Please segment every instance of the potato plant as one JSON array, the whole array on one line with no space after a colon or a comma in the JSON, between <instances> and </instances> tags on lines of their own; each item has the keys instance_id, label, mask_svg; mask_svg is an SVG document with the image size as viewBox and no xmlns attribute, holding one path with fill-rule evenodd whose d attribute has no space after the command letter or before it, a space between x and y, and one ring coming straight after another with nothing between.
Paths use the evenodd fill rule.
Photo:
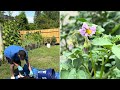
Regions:
<instances>
[{"instance_id":1,"label":"potato plant","mask_svg":"<svg viewBox=\"0 0 120 90\"><path fill-rule=\"evenodd\" d=\"M74 20L78 21L73 24L71 24L63 25L61 28L61 50L60 55L61 53L60 62L60 73L61 79L120 79L120 45L119 43L120 39L120 35L111 35L110 33L108 34L105 33L106 29L101 25L92 23L93 22L89 21L85 18L78 18ZM77 22L79 24L79 28L78 28Z\"/></svg>"}]
</instances>

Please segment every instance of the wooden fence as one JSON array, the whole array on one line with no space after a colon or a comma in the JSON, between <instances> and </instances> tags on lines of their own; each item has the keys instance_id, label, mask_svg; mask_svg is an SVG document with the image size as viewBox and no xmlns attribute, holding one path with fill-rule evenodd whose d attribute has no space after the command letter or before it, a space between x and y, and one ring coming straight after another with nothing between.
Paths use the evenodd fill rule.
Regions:
<instances>
[{"instance_id":1,"label":"wooden fence","mask_svg":"<svg viewBox=\"0 0 120 90\"><path fill-rule=\"evenodd\" d=\"M54 28L56 29L49 29L35 30L30 30L28 31L24 30L20 31L21 37L26 34L28 33L41 32L41 34L43 37L47 37L50 38L54 36L56 37L57 41L57 43L60 43L60 33L59 28Z\"/></svg>"}]
</instances>

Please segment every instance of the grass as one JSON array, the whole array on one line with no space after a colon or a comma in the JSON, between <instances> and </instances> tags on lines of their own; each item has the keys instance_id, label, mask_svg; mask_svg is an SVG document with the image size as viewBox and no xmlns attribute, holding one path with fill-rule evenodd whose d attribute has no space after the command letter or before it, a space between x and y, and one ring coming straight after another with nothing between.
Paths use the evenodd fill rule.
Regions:
<instances>
[{"instance_id":1,"label":"grass","mask_svg":"<svg viewBox=\"0 0 120 90\"><path fill-rule=\"evenodd\" d=\"M41 46L43 47L32 50L28 52L29 57L29 61L31 65L32 66L39 69L44 69L53 68L57 73L59 70L59 59L60 61L59 57L60 58L59 54L60 46L51 46L51 48L47 48L46 46ZM10 67L8 63L7 62L3 64L0 66L0 79L5 79L9 77L10 77L10 72L9 68L10 70L9 66ZM23 65L26 63L22 61L22 65Z\"/></svg>"}]
</instances>

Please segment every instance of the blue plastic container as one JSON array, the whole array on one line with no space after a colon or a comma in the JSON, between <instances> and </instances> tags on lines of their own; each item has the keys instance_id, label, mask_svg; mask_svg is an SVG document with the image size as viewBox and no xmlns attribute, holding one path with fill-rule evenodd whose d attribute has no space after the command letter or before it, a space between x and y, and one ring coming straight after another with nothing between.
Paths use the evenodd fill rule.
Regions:
<instances>
[{"instance_id":1,"label":"blue plastic container","mask_svg":"<svg viewBox=\"0 0 120 90\"><path fill-rule=\"evenodd\" d=\"M59 72L56 72L55 75L55 79L60 79L60 76Z\"/></svg>"},{"instance_id":2,"label":"blue plastic container","mask_svg":"<svg viewBox=\"0 0 120 90\"><path fill-rule=\"evenodd\" d=\"M55 73L54 69L50 69L52 68L44 70L39 70L38 73L38 79L55 79Z\"/></svg>"},{"instance_id":3,"label":"blue plastic container","mask_svg":"<svg viewBox=\"0 0 120 90\"><path fill-rule=\"evenodd\" d=\"M55 72L54 69L48 68L50 69L43 70L45 69L39 69L32 67L31 66L33 73L33 77L37 79L59 79L59 72ZM22 75L25 76L29 76L30 71L29 70L27 65L25 64L23 68ZM15 79L18 79L18 76L15 76Z\"/></svg>"},{"instance_id":4,"label":"blue plastic container","mask_svg":"<svg viewBox=\"0 0 120 90\"><path fill-rule=\"evenodd\" d=\"M38 79L38 72L39 70L35 68L32 67L33 74L34 78Z\"/></svg>"}]
</instances>

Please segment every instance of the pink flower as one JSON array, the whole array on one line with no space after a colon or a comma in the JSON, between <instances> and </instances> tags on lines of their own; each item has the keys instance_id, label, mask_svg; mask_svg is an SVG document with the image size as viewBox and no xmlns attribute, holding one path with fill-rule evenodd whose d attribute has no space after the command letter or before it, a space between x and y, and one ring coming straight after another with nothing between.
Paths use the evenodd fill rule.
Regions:
<instances>
[{"instance_id":1,"label":"pink flower","mask_svg":"<svg viewBox=\"0 0 120 90\"><path fill-rule=\"evenodd\" d=\"M93 36L91 35L95 34L96 30L96 26L93 26L89 27L88 24L84 23L83 22L82 29L79 30L81 35L84 36L88 37L86 36Z\"/></svg>"}]
</instances>

